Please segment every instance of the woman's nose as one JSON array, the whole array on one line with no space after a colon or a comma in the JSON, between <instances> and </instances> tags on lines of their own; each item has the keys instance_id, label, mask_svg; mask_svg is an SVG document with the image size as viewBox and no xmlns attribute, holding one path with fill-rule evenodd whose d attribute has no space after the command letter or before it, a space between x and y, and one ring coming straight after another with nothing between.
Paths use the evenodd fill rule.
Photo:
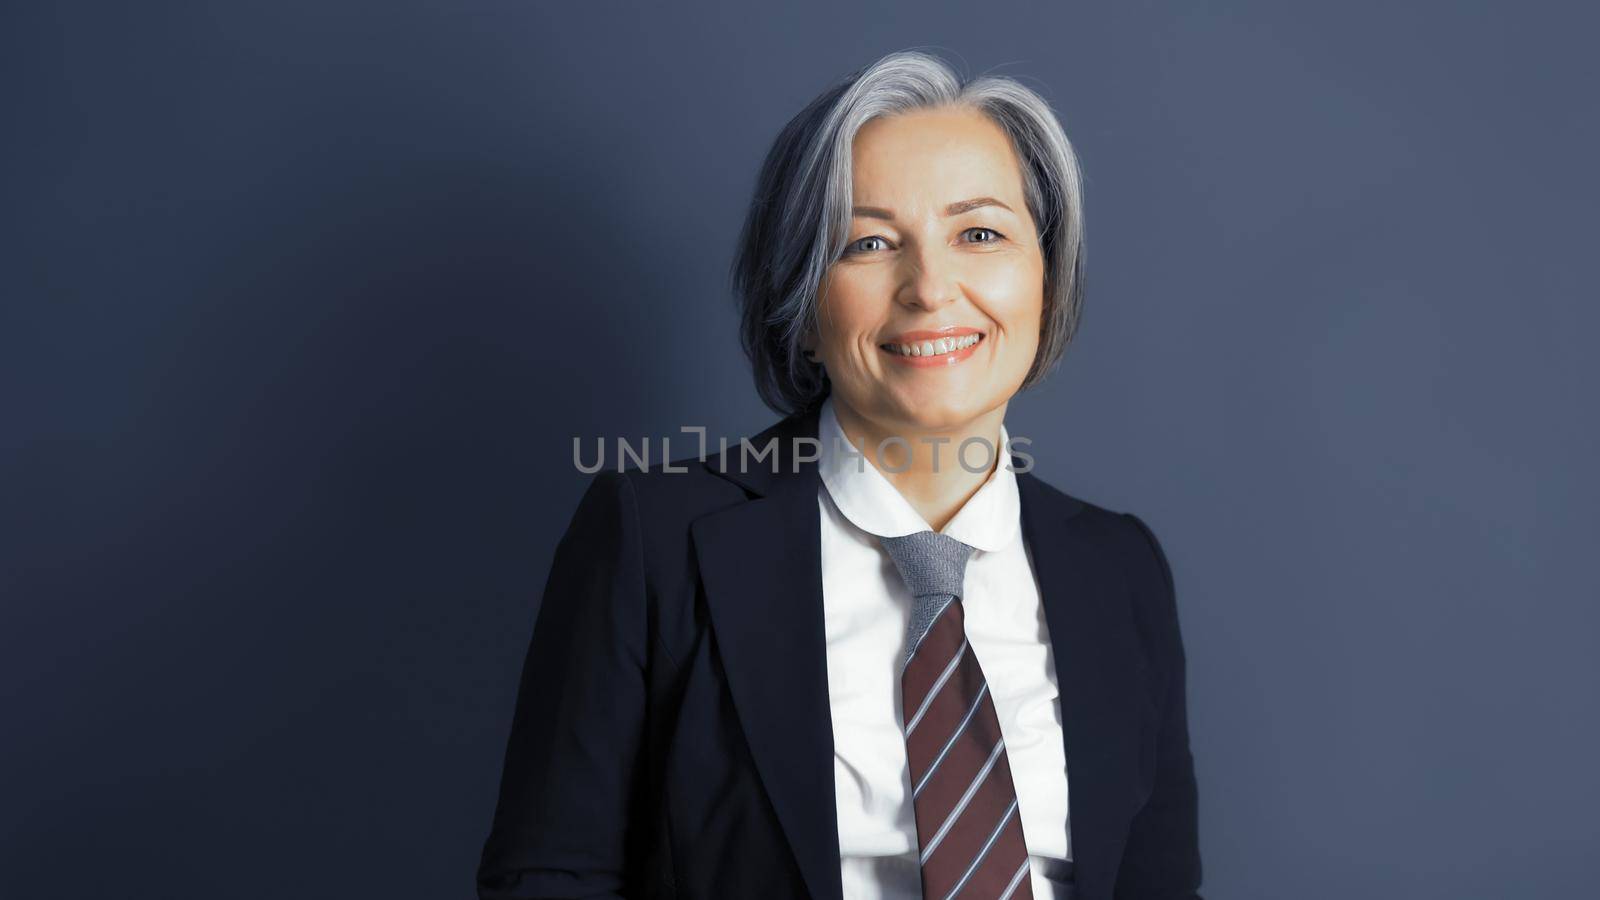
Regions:
<instances>
[{"instance_id":1,"label":"woman's nose","mask_svg":"<svg viewBox=\"0 0 1600 900\"><path fill-rule=\"evenodd\" d=\"M928 248L925 244L924 248L905 256L907 269L900 291L900 301L910 307L932 311L951 302L959 295L953 265L941 248L937 247Z\"/></svg>"}]
</instances>

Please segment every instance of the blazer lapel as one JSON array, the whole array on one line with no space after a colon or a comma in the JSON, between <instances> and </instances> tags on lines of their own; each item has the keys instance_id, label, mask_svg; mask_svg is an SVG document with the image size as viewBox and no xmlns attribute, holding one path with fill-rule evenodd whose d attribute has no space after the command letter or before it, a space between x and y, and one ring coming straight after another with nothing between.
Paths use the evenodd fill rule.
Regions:
<instances>
[{"instance_id":1,"label":"blazer lapel","mask_svg":"<svg viewBox=\"0 0 1600 900\"><path fill-rule=\"evenodd\" d=\"M1129 605L1128 590L1113 558L1108 558L1087 533L1091 517L1078 515L1084 504L1047 486L1031 474L1018 474L1023 523L1045 610L1058 679L1069 785L1070 831L1077 895L1087 898L1110 897L1129 820L1142 799L1142 758L1154 714L1144 657Z\"/></svg>"},{"instance_id":2,"label":"blazer lapel","mask_svg":"<svg viewBox=\"0 0 1600 900\"><path fill-rule=\"evenodd\" d=\"M811 896L825 900L842 900L833 770L834 766L820 560L819 478L815 461L794 466L793 439L816 436L817 415L813 412L789 417L751 440L757 453L776 437L776 455L756 463L731 448L724 463L712 458L706 464L755 495L748 501L695 520L691 528L716 644L736 708L762 781L791 846Z\"/></svg>"}]
</instances>

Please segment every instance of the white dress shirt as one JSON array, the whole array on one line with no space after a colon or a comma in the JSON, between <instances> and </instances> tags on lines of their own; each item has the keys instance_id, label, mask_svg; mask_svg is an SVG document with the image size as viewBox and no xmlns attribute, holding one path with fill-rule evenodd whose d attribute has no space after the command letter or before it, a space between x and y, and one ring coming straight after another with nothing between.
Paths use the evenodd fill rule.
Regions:
<instances>
[{"instance_id":1,"label":"white dress shirt","mask_svg":"<svg viewBox=\"0 0 1600 900\"><path fill-rule=\"evenodd\" d=\"M871 454L851 454L829 398L819 415L821 536L827 664L835 754L834 768L844 900L922 900L918 845L905 741L899 677L912 601L909 590L877 538L933 529L873 464ZM1020 525L1020 503L1015 473L1006 466L1006 431L1002 425L999 465L942 532L976 548L967 565L962 600L967 638L988 683L1005 742L1030 859L1033 894L1039 900L1067 895L1055 880L1062 860L1071 860L1067 774L1055 667L1037 582ZM939 446L941 464L956 465L953 443Z\"/></svg>"}]
</instances>

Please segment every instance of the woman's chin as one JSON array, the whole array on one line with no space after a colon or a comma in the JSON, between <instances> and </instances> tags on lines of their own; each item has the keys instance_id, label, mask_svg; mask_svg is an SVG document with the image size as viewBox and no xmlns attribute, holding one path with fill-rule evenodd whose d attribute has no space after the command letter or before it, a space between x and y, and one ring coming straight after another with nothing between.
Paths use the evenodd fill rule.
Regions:
<instances>
[{"instance_id":1,"label":"woman's chin","mask_svg":"<svg viewBox=\"0 0 1600 900\"><path fill-rule=\"evenodd\" d=\"M907 427L920 431L948 431L961 429L983 414L986 408L969 396L957 398L945 397L930 397L903 404L901 417Z\"/></svg>"},{"instance_id":2,"label":"woman's chin","mask_svg":"<svg viewBox=\"0 0 1600 900\"><path fill-rule=\"evenodd\" d=\"M963 378L939 381L890 379L875 383L870 381L860 384L857 390L844 391L835 383L836 404L845 402L862 416L888 427L918 432L954 431L960 429L1004 403L1008 397L998 395L998 388L985 379L979 383ZM862 400L860 405L845 400L845 395Z\"/></svg>"}]
</instances>

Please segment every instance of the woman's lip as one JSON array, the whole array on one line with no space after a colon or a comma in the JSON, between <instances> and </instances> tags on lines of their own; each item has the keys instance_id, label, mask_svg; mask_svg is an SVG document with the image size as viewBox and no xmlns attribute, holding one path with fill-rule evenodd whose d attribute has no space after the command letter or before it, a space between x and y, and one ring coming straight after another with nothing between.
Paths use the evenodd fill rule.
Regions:
<instances>
[{"instance_id":1,"label":"woman's lip","mask_svg":"<svg viewBox=\"0 0 1600 900\"><path fill-rule=\"evenodd\" d=\"M981 329L964 326L947 326L937 329L926 329L909 331L886 339L883 343L908 344L950 337L956 337L971 334L982 334Z\"/></svg>"},{"instance_id":2,"label":"woman's lip","mask_svg":"<svg viewBox=\"0 0 1600 900\"><path fill-rule=\"evenodd\" d=\"M980 338L967 347L946 353L940 353L927 356L905 356L887 344L880 345L879 349L890 357L893 362L912 367L944 367L957 364L971 357L986 340L981 333L971 329L966 329L957 334L978 334ZM950 337L948 332L941 337ZM914 341L907 341L904 343L914 343Z\"/></svg>"}]
</instances>

